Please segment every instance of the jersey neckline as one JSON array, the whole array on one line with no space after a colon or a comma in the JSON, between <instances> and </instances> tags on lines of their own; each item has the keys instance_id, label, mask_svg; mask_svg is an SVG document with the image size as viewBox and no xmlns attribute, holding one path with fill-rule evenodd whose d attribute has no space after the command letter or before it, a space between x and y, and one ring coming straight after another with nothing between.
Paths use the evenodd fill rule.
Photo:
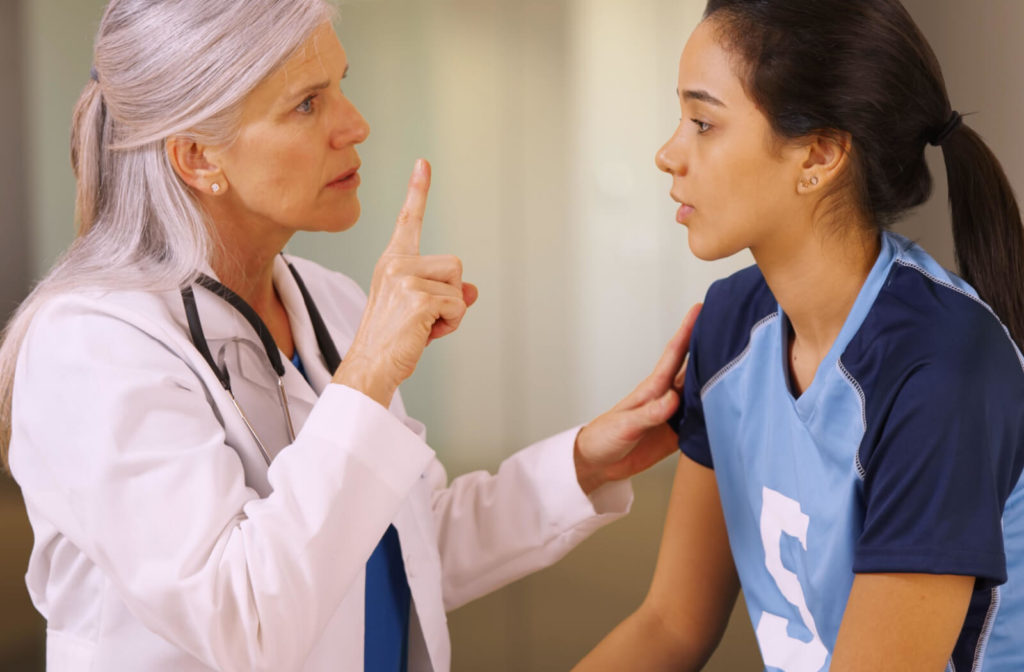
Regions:
<instances>
[{"instance_id":1,"label":"jersey neckline","mask_svg":"<svg viewBox=\"0 0 1024 672\"><path fill-rule=\"evenodd\" d=\"M812 417L822 390L827 384L825 380L831 370L835 369L843 352L860 329L885 283L894 260L899 255L901 237L888 231L882 231L879 253L852 306L837 337L816 370L811 384L797 398L793 393L788 358L789 334L789 321L781 306L776 303L778 320L774 328L774 338L778 339L782 355L775 370L780 374L778 381L801 420L807 421Z\"/></svg>"}]
</instances>

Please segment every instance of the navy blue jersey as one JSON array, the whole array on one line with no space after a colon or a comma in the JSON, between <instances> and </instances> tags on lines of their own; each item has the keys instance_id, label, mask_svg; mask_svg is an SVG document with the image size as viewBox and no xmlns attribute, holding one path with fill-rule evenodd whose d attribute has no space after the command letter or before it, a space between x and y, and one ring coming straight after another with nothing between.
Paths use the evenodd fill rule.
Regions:
<instances>
[{"instance_id":1,"label":"navy blue jersey","mask_svg":"<svg viewBox=\"0 0 1024 672\"><path fill-rule=\"evenodd\" d=\"M755 266L712 285L694 332L682 408L677 419L681 451L694 460L715 470L731 548L766 668L794 672L827 670L855 573L896 572L970 575L977 578L971 606L948 669L1024 670L1024 397L1024 361L1002 324L968 284L944 270L920 248L898 235L885 233L878 258L830 352L821 363L809 388L795 398L788 379L789 322Z\"/></svg>"}]
</instances>

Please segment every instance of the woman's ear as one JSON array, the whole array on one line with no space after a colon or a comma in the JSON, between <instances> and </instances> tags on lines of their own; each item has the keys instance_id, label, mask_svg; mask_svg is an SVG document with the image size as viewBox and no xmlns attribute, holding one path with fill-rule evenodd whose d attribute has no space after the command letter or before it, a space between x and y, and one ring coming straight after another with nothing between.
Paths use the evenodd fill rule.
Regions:
<instances>
[{"instance_id":1,"label":"woman's ear","mask_svg":"<svg viewBox=\"0 0 1024 672\"><path fill-rule=\"evenodd\" d=\"M846 169L852 147L852 138L847 132L813 136L804 149L806 153L801 168L801 174L797 187L799 193L809 193L835 185Z\"/></svg>"},{"instance_id":2,"label":"woman's ear","mask_svg":"<svg viewBox=\"0 0 1024 672\"><path fill-rule=\"evenodd\" d=\"M173 136L165 141L165 149L169 162L182 181L200 193L217 195L223 193L227 187L227 181L221 169L212 158L210 148L184 136Z\"/></svg>"}]
</instances>

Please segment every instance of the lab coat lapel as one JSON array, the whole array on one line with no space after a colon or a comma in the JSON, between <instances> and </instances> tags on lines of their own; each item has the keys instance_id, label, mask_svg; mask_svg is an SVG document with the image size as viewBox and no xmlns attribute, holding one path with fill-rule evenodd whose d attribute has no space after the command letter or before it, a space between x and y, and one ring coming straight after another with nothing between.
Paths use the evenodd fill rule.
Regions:
<instances>
[{"instance_id":1,"label":"lab coat lapel","mask_svg":"<svg viewBox=\"0 0 1024 672\"><path fill-rule=\"evenodd\" d=\"M422 477L394 518L393 523L398 533L406 575L412 598L410 618L409 672L423 672L448 669L450 662L450 647L446 621L438 618L438 614L444 614L443 597L441 593L440 562L431 521L422 520L416 513L422 510L425 502L429 505L430 493Z\"/></svg>"},{"instance_id":2,"label":"lab coat lapel","mask_svg":"<svg viewBox=\"0 0 1024 672\"><path fill-rule=\"evenodd\" d=\"M429 672L449 669L451 656L439 576L441 572L431 508L431 489L423 478L413 489L393 520L398 533L412 599L409 672ZM206 289L196 286L195 293L205 335L216 361L227 364L236 397L272 456L288 445L284 421L277 395L277 379L268 362L262 344L248 322L229 304ZM274 284L288 314L295 344L305 367L309 383L285 357L285 387L296 432L300 431L319 395L330 382L333 374L325 365L301 293L284 260L279 255L274 262ZM241 439L247 447L242 456L246 467L247 484L265 497L270 492L266 467L249 435L243 434ZM351 345L352 329L328 310L323 316L342 356ZM314 277L303 277L316 300L323 290ZM392 402L392 410L405 419L400 395L396 394ZM406 417L405 422L421 437L425 434L422 425ZM361 584L348 599L362 603ZM328 298L320 297L321 311L331 304ZM361 647L362 633L352 632L354 636ZM362 614L362 608L352 612Z\"/></svg>"},{"instance_id":3,"label":"lab coat lapel","mask_svg":"<svg viewBox=\"0 0 1024 672\"><path fill-rule=\"evenodd\" d=\"M275 287L287 313L292 330L293 340L308 377L304 398L312 407L317 397L330 382L334 372L328 371L319 347L308 311L300 291L284 259L279 255L274 259L273 278Z\"/></svg>"}]
</instances>

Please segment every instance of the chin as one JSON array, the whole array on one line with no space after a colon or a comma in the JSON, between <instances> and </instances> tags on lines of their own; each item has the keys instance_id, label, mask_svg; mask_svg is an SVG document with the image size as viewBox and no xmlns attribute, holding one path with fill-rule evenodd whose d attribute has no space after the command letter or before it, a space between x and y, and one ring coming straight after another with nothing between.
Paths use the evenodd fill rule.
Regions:
<instances>
[{"instance_id":1,"label":"chin","mask_svg":"<svg viewBox=\"0 0 1024 672\"><path fill-rule=\"evenodd\" d=\"M704 261L714 261L730 257L744 248L738 248L724 241L713 236L703 235L695 232L693 228L688 228L688 246L693 255Z\"/></svg>"},{"instance_id":2,"label":"chin","mask_svg":"<svg viewBox=\"0 0 1024 672\"><path fill-rule=\"evenodd\" d=\"M353 206L347 206L332 214L329 218L325 218L310 228L311 230L328 232L332 233L343 232L353 227L357 222L361 213L360 205L357 201Z\"/></svg>"}]
</instances>

